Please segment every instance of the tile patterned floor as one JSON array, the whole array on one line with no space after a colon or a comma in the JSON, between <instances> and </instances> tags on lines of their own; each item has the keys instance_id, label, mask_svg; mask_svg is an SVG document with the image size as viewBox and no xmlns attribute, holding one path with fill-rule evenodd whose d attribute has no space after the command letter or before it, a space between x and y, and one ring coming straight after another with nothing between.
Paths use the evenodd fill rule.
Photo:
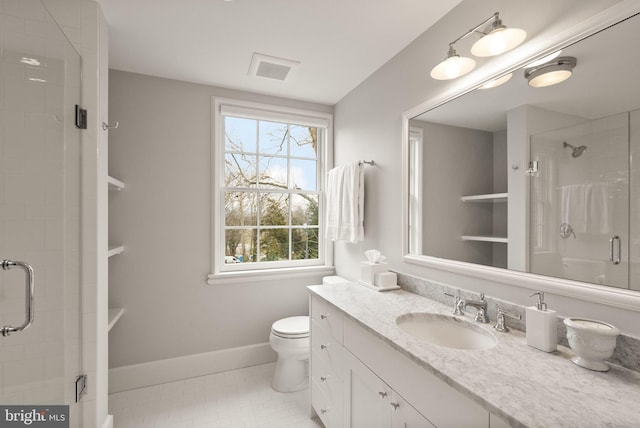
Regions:
<instances>
[{"instance_id":1,"label":"tile patterned floor","mask_svg":"<svg viewBox=\"0 0 640 428\"><path fill-rule=\"evenodd\" d=\"M115 428L322 428L321 423L317 419L311 420L308 415L308 390L292 393L279 393L270 388L270 383L275 364L271 363L252 367L113 394L109 395L109 413L114 416Z\"/></svg>"}]
</instances>

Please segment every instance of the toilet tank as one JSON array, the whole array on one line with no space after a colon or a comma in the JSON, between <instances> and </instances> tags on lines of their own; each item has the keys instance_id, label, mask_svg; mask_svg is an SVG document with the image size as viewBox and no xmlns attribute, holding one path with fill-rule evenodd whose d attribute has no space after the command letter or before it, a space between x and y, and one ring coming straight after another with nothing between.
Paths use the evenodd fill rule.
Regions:
<instances>
[{"instance_id":1,"label":"toilet tank","mask_svg":"<svg viewBox=\"0 0 640 428\"><path fill-rule=\"evenodd\" d=\"M322 283L323 285L344 284L348 283L352 281L350 281L344 278L337 276L326 276L322 278Z\"/></svg>"}]
</instances>

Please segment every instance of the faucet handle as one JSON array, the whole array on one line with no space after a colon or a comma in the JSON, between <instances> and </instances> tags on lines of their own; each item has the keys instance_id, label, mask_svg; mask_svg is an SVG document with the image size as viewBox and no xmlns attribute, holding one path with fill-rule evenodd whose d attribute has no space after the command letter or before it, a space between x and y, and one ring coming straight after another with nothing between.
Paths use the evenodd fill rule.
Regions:
<instances>
[{"instance_id":1,"label":"faucet handle","mask_svg":"<svg viewBox=\"0 0 640 428\"><path fill-rule=\"evenodd\" d=\"M493 328L500 332L508 332L509 330L505 323L505 316L517 320L521 320L522 316L513 314L506 311L498 307L498 311L496 319L496 323Z\"/></svg>"},{"instance_id":2,"label":"faucet handle","mask_svg":"<svg viewBox=\"0 0 640 428\"><path fill-rule=\"evenodd\" d=\"M464 302L460 295L455 295L445 292L444 293L444 294L455 299L453 315L463 316L464 314L463 310Z\"/></svg>"}]
</instances>

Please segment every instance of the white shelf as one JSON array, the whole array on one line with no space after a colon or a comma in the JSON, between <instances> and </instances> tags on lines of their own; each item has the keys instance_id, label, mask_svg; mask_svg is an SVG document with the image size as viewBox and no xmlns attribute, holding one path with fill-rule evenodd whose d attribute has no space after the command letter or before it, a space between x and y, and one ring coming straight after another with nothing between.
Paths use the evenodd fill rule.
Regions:
<instances>
[{"instance_id":1,"label":"white shelf","mask_svg":"<svg viewBox=\"0 0 640 428\"><path fill-rule=\"evenodd\" d=\"M466 196L462 196L461 199L464 202L506 202L508 198L508 193L494 193L492 194L472 195Z\"/></svg>"},{"instance_id":2,"label":"white shelf","mask_svg":"<svg viewBox=\"0 0 640 428\"><path fill-rule=\"evenodd\" d=\"M461 240L470 241L492 242L497 243L508 243L508 238L506 237L488 236L474 236L464 235L460 237L463 239Z\"/></svg>"},{"instance_id":3,"label":"white shelf","mask_svg":"<svg viewBox=\"0 0 640 428\"><path fill-rule=\"evenodd\" d=\"M123 252L125 248L123 247L125 246L109 246L108 252L108 256L109 258L113 256L117 255Z\"/></svg>"},{"instance_id":4,"label":"white shelf","mask_svg":"<svg viewBox=\"0 0 640 428\"><path fill-rule=\"evenodd\" d=\"M121 318L124 313L124 308L109 308L108 311L108 331L110 331L118 320Z\"/></svg>"},{"instance_id":5,"label":"white shelf","mask_svg":"<svg viewBox=\"0 0 640 428\"><path fill-rule=\"evenodd\" d=\"M109 190L121 190L125 188L125 184L121 181L114 178L108 175L107 179Z\"/></svg>"}]
</instances>

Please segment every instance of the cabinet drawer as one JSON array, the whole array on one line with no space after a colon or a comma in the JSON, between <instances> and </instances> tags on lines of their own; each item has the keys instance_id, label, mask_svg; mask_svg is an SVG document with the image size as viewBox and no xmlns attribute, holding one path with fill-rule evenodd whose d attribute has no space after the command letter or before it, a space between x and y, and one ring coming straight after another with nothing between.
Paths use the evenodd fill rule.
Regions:
<instances>
[{"instance_id":1,"label":"cabinet drawer","mask_svg":"<svg viewBox=\"0 0 640 428\"><path fill-rule=\"evenodd\" d=\"M339 375L328 365L326 360L318 359L320 360L314 360L311 366L311 379L317 383L318 385L328 396L333 397L342 396L343 381L342 380L342 373Z\"/></svg>"},{"instance_id":2,"label":"cabinet drawer","mask_svg":"<svg viewBox=\"0 0 640 428\"><path fill-rule=\"evenodd\" d=\"M343 344L343 317L342 312L317 296L311 296L311 318L315 321L336 340L339 344Z\"/></svg>"},{"instance_id":3,"label":"cabinet drawer","mask_svg":"<svg viewBox=\"0 0 640 428\"><path fill-rule=\"evenodd\" d=\"M321 420L325 428L342 428L343 410L343 404L342 385L340 382L340 387L339 394L335 395L331 394L326 394L322 387L317 382L313 381L311 383L311 405Z\"/></svg>"},{"instance_id":4,"label":"cabinet drawer","mask_svg":"<svg viewBox=\"0 0 640 428\"><path fill-rule=\"evenodd\" d=\"M319 369L330 370L341 379L344 366L344 348L314 320L311 324L311 347L312 369L312 376L316 366Z\"/></svg>"}]
</instances>

